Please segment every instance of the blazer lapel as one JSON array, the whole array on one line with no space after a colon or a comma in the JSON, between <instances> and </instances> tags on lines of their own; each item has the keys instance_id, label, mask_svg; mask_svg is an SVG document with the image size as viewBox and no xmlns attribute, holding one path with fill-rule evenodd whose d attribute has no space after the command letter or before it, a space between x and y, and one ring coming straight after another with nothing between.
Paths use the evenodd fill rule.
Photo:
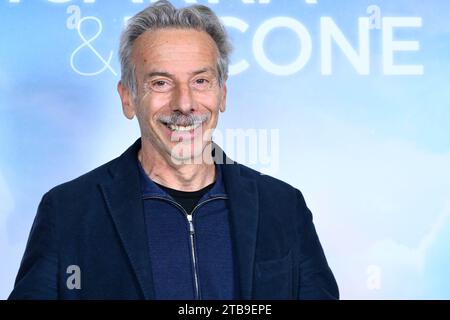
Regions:
<instances>
[{"instance_id":1,"label":"blazer lapel","mask_svg":"<svg viewBox=\"0 0 450 320\"><path fill-rule=\"evenodd\" d=\"M139 174L136 160L137 152L140 147L140 140L139 140L125 152L110 169L113 178L110 182L101 184L100 186L104 196L107 207L111 215L120 238L122 242L145 298L151 300L154 296L150 257L148 246L148 239L146 233L142 200L140 189Z\"/></svg>"},{"instance_id":2,"label":"blazer lapel","mask_svg":"<svg viewBox=\"0 0 450 320\"><path fill-rule=\"evenodd\" d=\"M235 256L240 289L240 299L252 299L253 279L258 222L259 215L258 200L258 192L256 182L241 175L239 164L235 163L227 157L219 147L215 144L214 148L222 153L223 173L223 177L226 190L229 197L230 211L230 224L233 247ZM215 154L216 162L219 154L216 150Z\"/></svg>"}]
</instances>

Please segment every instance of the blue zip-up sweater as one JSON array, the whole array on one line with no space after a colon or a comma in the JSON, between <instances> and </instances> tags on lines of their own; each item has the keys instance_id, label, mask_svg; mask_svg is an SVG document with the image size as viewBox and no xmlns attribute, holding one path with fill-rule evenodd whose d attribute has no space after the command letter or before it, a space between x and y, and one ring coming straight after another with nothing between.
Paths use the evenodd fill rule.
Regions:
<instances>
[{"instance_id":1,"label":"blue zip-up sweater","mask_svg":"<svg viewBox=\"0 0 450 320\"><path fill-rule=\"evenodd\" d=\"M141 187L144 205L144 213L151 261L155 295L155 299L235 299L235 278L233 268L233 260L227 203L228 199L222 179L222 171L220 165L216 165L216 181L212 187L199 201L190 214L167 193L155 184L145 173L140 163Z\"/></svg>"}]
</instances>

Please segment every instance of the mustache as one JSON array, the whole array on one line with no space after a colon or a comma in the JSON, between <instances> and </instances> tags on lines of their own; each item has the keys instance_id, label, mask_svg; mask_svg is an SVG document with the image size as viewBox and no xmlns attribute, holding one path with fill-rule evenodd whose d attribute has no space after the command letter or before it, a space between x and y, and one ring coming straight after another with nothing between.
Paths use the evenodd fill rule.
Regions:
<instances>
[{"instance_id":1,"label":"mustache","mask_svg":"<svg viewBox=\"0 0 450 320\"><path fill-rule=\"evenodd\" d=\"M207 115L199 115L189 114L175 113L170 115L164 116L160 116L159 115L158 120L166 125L188 126L196 125L204 122L210 117Z\"/></svg>"}]
</instances>

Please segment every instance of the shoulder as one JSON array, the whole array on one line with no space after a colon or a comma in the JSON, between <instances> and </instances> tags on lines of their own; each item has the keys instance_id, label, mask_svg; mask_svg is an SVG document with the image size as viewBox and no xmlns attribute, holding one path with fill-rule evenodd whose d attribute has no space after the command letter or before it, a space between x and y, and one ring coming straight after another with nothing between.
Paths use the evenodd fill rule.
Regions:
<instances>
[{"instance_id":1,"label":"shoulder","mask_svg":"<svg viewBox=\"0 0 450 320\"><path fill-rule=\"evenodd\" d=\"M278 203L295 205L297 206L299 205L304 206L304 199L302 194L300 190L286 182L272 176L264 174L258 171L241 164L237 164L239 167L242 176L250 179L256 182L260 199L267 200Z\"/></svg>"},{"instance_id":2,"label":"shoulder","mask_svg":"<svg viewBox=\"0 0 450 320\"><path fill-rule=\"evenodd\" d=\"M111 174L109 168L118 160L116 158L76 178L58 185L49 190L43 197L49 200L58 200L58 202L64 202L68 200L80 200L88 196L92 196L95 192L100 184L111 179Z\"/></svg>"},{"instance_id":3,"label":"shoulder","mask_svg":"<svg viewBox=\"0 0 450 320\"><path fill-rule=\"evenodd\" d=\"M111 182L114 177L114 172L119 172L124 171L120 174L126 175L133 172L133 164L136 164L136 154L140 147L140 139L139 139L119 156L112 160L76 178L72 180L59 185L51 189L47 194L48 195L63 200L68 199L72 200L76 199L80 200L84 199L89 200L96 197L93 195L99 195L98 190L100 184L108 183Z\"/></svg>"}]
</instances>

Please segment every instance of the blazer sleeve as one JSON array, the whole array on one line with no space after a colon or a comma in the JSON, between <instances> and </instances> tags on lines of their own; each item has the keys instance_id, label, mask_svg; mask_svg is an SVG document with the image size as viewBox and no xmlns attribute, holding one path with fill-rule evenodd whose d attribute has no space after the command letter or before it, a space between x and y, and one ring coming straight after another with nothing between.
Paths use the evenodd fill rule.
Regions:
<instances>
[{"instance_id":1,"label":"blazer sleeve","mask_svg":"<svg viewBox=\"0 0 450 320\"><path fill-rule=\"evenodd\" d=\"M37 213L31 229L25 251L15 283L14 289L8 298L14 300L36 299L43 300L58 299L57 284L57 275L58 261L55 218L55 215L48 192L42 199L39 205Z\"/></svg>"},{"instance_id":2,"label":"blazer sleeve","mask_svg":"<svg viewBox=\"0 0 450 320\"><path fill-rule=\"evenodd\" d=\"M337 284L332 272L328 265L324 252L321 245L313 223L312 213L307 206L303 197L300 191L296 189L297 193L297 200L298 210L301 218L300 227L300 252L299 292L298 299L310 300L315 299L320 300L339 299L339 292Z\"/></svg>"}]
</instances>

